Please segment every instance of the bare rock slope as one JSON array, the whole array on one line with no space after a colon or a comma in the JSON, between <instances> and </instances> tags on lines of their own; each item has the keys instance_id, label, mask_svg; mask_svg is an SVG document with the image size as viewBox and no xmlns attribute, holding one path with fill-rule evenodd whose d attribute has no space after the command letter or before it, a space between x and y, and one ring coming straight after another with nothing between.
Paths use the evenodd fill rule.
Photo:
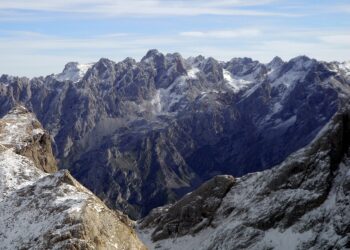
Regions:
<instances>
[{"instance_id":1,"label":"bare rock slope","mask_svg":"<svg viewBox=\"0 0 350 250\"><path fill-rule=\"evenodd\" d=\"M119 212L111 211L95 196L78 182L65 170L49 174L44 172L53 172L57 169L51 149L50 138L33 115L24 108L19 106L14 109L0 121L0 249L136 249L146 249L136 235L132 227L132 223L126 216Z\"/></svg>"},{"instance_id":2,"label":"bare rock slope","mask_svg":"<svg viewBox=\"0 0 350 250\"><path fill-rule=\"evenodd\" d=\"M129 58L117 63L104 58L93 64L83 65L69 62L61 74L29 79L24 77L0 76L0 116L5 114L18 102L33 110L44 127L54 139L54 153L61 169L68 169L77 180L88 188L111 207L123 211L133 218L138 219L148 214L151 209L173 202L216 175L226 174L238 177L249 173L268 169L282 162L290 154L310 143L317 134L350 96L350 64L337 62L328 63L302 56L284 62L279 57L266 64L247 58L235 58L226 62L200 56L186 59L177 53L163 54L156 50L150 50L139 62Z\"/></svg>"},{"instance_id":3,"label":"bare rock slope","mask_svg":"<svg viewBox=\"0 0 350 250\"><path fill-rule=\"evenodd\" d=\"M159 208L153 212L140 223L140 235L151 248L164 249L211 249L316 249L350 249L350 110L339 111L314 140L311 144L288 157L284 162L270 170L249 174L235 180L230 189L220 201L220 205L211 216L210 224L206 222L206 218L191 224L186 234L182 234L181 228L187 219L180 216L175 220L168 220L180 211L184 212L189 210L201 213L201 208L211 204L215 196L208 198L211 194L195 191L184 197L188 200L203 200L201 204L192 202L187 204L179 202L164 208ZM203 222L207 225L202 227ZM200 226L200 230L195 230Z\"/></svg>"}]
</instances>

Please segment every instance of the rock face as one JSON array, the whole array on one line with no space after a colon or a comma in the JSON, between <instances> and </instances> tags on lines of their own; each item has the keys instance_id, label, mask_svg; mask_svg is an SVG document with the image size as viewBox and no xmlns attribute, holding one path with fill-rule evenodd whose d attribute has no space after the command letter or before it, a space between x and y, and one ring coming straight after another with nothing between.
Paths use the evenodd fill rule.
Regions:
<instances>
[{"instance_id":1,"label":"rock face","mask_svg":"<svg viewBox=\"0 0 350 250\"><path fill-rule=\"evenodd\" d=\"M177 237L196 233L206 227L210 226L211 222L216 211L220 205L223 199L234 183L234 178L231 176L215 176L214 178L206 182L193 192L188 194L174 204L152 210L150 214L141 221L140 228L146 229L144 228L156 227L152 234L152 240L155 241L172 237Z\"/></svg>"},{"instance_id":2,"label":"rock face","mask_svg":"<svg viewBox=\"0 0 350 250\"><path fill-rule=\"evenodd\" d=\"M111 207L123 210L134 219L146 215L152 208L173 202L215 175L226 174L237 176L270 168L284 160L289 155L309 143L350 95L350 69L347 64L334 62L330 63L321 62L302 56L285 62L276 57L269 65L247 58L235 58L228 62L220 62L212 58L199 57L184 59L177 53L165 55L155 50L150 50L140 62L128 58L121 62L116 63L104 58L81 70L76 63L68 64L62 74L30 79L5 76L0 77L0 115L7 113L18 101L32 110L54 139L54 151L59 167L69 169L76 178L96 194Z\"/></svg>"},{"instance_id":3,"label":"rock face","mask_svg":"<svg viewBox=\"0 0 350 250\"><path fill-rule=\"evenodd\" d=\"M154 218L152 213L140 223L140 234L148 244L150 248L165 249L262 249L346 249L350 248L350 184L350 109L348 108L337 113L332 120L319 134L311 144L288 157L284 162L270 170L246 175L236 179L233 185L224 197L212 216L211 224L196 232L197 224L192 224L188 235L175 235L178 229L185 219L178 219L171 227L167 226L168 221L161 218L168 218L174 215L174 205L177 210L185 209L186 203L179 207L175 204L164 209L160 208L156 210L160 219ZM198 211L202 210L202 205L193 203L192 211ZM160 238L156 236L163 230L169 230ZM195 191L187 196L200 196L199 192Z\"/></svg>"},{"instance_id":4,"label":"rock face","mask_svg":"<svg viewBox=\"0 0 350 250\"><path fill-rule=\"evenodd\" d=\"M53 173L57 171L56 161L52 153L51 140L50 136L42 127L40 123L32 113L22 106L17 106L0 120L0 144L8 148L12 148L14 152L30 159L34 162L35 166L41 170L48 173Z\"/></svg>"},{"instance_id":5,"label":"rock face","mask_svg":"<svg viewBox=\"0 0 350 250\"><path fill-rule=\"evenodd\" d=\"M0 249L7 249L131 249L147 249L136 236L132 226L132 222L122 213L110 210L95 196L72 177L66 169L58 172L49 174L44 172L52 172L55 168L53 157L49 149L51 145L48 136L34 116L22 107L17 107L0 120L1 127L0 134Z\"/></svg>"}]
</instances>

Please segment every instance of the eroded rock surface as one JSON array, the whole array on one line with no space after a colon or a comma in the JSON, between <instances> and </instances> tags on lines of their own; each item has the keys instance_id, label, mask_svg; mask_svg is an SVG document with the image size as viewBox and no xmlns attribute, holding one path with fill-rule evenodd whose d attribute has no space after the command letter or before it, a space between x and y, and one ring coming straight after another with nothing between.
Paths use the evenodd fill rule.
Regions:
<instances>
[{"instance_id":1,"label":"eroded rock surface","mask_svg":"<svg viewBox=\"0 0 350 250\"><path fill-rule=\"evenodd\" d=\"M52 153L51 138L49 134L44 130L34 114L30 112L23 106L17 105L5 116L0 121L0 144L8 148L12 148L16 153L29 158L33 161L36 167L48 173L52 173L57 171L56 161Z\"/></svg>"},{"instance_id":2,"label":"eroded rock surface","mask_svg":"<svg viewBox=\"0 0 350 250\"><path fill-rule=\"evenodd\" d=\"M238 177L251 172L262 171L282 162L287 156L311 142L317 134L350 96L350 71L349 64L334 62L329 63L302 56L297 57L285 62L277 58L266 64L247 58L234 58L226 63L200 56L186 59L177 53L165 54L151 49L140 62L129 58L117 63L104 58L93 64L83 65L68 62L62 74L33 78L0 76L0 115L5 115L16 103L22 103L33 111L43 125L54 139L54 152L60 168L69 169L76 178L110 206L123 211L134 218L145 216L153 208L174 202L217 174L228 174Z\"/></svg>"},{"instance_id":3,"label":"eroded rock surface","mask_svg":"<svg viewBox=\"0 0 350 250\"><path fill-rule=\"evenodd\" d=\"M54 161L50 149L49 137L32 114L22 107L17 107L0 120L1 127L0 132L0 248L9 250L16 249L120 249L140 250L146 248L137 237L133 228L133 223L126 216L119 212L110 210L104 203L79 183L65 170L49 174L43 171L50 172L55 170Z\"/></svg>"},{"instance_id":4,"label":"eroded rock surface","mask_svg":"<svg viewBox=\"0 0 350 250\"><path fill-rule=\"evenodd\" d=\"M211 223L195 234L189 235L162 234L162 237L157 237L161 229L167 229L167 221L150 218L153 223L140 222L140 234L151 248L164 249L215 249L219 250L234 249L350 249L350 243L350 150L350 112L348 108L336 115L311 144L288 157L284 162L270 170L249 174L237 179L225 196L212 217ZM172 216L171 207L157 210L160 218L167 218ZM178 219L176 224L180 226L184 219ZM196 206L193 211L201 210L201 206ZM178 210L185 208L187 204L183 204ZM197 225L193 225L189 232L195 229Z\"/></svg>"},{"instance_id":5,"label":"eroded rock surface","mask_svg":"<svg viewBox=\"0 0 350 250\"><path fill-rule=\"evenodd\" d=\"M152 210L150 214L141 221L140 226L142 228L156 227L152 234L152 240L156 241L159 240L171 237L177 237L195 233L206 227L210 226L216 211L219 207L223 198L234 184L235 180L232 176L217 176L206 182L193 192L188 194L174 204Z\"/></svg>"}]
</instances>

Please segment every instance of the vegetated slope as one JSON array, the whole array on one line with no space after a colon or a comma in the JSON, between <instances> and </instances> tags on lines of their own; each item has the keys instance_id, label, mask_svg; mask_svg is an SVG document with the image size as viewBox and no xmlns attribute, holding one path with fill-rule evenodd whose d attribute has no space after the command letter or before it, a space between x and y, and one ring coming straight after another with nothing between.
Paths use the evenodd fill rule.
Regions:
<instances>
[{"instance_id":1,"label":"vegetated slope","mask_svg":"<svg viewBox=\"0 0 350 250\"><path fill-rule=\"evenodd\" d=\"M199 57L184 59L177 53L165 55L155 50L150 50L140 62L128 58L118 64L105 58L90 66L69 63L61 74L29 79L3 75L0 79L0 113L4 114L19 101L35 112L38 118L54 139L55 154L61 168L68 168L74 176L102 199L110 206L124 211L134 218L147 214L152 208L172 202L210 178L218 174L230 174L237 176L270 168L284 160L288 155L309 143L334 114L343 101L349 97L349 64L335 62L327 63L301 56L286 62L277 57L268 64L263 64L248 58L235 58L228 62L220 62L212 58Z\"/></svg>"}]
</instances>

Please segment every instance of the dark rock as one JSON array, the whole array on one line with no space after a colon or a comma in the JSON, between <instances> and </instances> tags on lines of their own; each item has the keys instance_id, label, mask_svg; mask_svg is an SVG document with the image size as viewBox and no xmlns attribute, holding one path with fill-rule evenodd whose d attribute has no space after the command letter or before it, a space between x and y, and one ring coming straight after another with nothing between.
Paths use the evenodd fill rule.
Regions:
<instances>
[{"instance_id":1,"label":"dark rock","mask_svg":"<svg viewBox=\"0 0 350 250\"><path fill-rule=\"evenodd\" d=\"M148 216L144 218L140 224L140 228L152 227L156 227L152 234L152 240L156 241L176 236L183 236L189 234L193 234L210 225L214 215L217 209L220 205L223 198L234 183L234 178L231 176L217 176L206 182L193 192L188 194L174 204L152 210Z\"/></svg>"},{"instance_id":2,"label":"dark rock","mask_svg":"<svg viewBox=\"0 0 350 250\"><path fill-rule=\"evenodd\" d=\"M170 218L173 214L172 206L156 209L140 223L140 233L147 242L163 240L153 244L160 248L175 249L185 243L192 249L317 249L347 249L349 240L350 195L347 189L350 164L350 107L342 110L333 117L331 121L311 144L288 157L283 163L271 169L262 172L249 174L237 179L230 189L222 198L219 206L211 216L211 223L204 225L203 230L196 231L197 225L188 223L187 233L181 234L172 233L179 230L179 225L188 221L188 218L177 215L176 223L168 224L166 218ZM195 220L197 213L201 210L201 206L196 206L187 215ZM180 211L188 207L187 203L183 203L176 209ZM192 197L189 204L197 190L183 197ZM187 237L191 232L193 237Z\"/></svg>"},{"instance_id":3,"label":"dark rock","mask_svg":"<svg viewBox=\"0 0 350 250\"><path fill-rule=\"evenodd\" d=\"M174 201L217 174L229 174L238 177L248 173L267 169L281 162L290 154L308 144L348 98L350 85L345 71L339 68L339 63L324 63L302 56L284 63L276 57L273 64L266 65L248 58L238 58L225 63L211 58L198 57L185 60L177 53L165 55L152 49L139 63L130 58L118 63L103 58L91 67L79 81L59 81L55 75L33 79L3 76L0 82L0 115L4 115L17 103L22 103L34 112L40 121L54 139L53 150L60 168L67 168L85 185L113 208L122 209L135 219L145 215L152 209ZM224 77L227 72L232 75L231 84L243 83L238 91L233 89Z\"/></svg>"}]
</instances>

